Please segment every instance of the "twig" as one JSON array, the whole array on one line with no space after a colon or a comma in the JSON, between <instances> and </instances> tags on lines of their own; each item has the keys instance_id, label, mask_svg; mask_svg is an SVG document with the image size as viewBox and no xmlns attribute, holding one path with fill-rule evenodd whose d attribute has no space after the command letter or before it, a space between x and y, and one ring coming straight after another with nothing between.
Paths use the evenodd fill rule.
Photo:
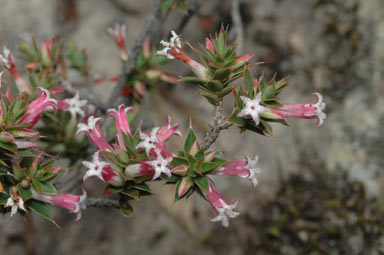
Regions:
<instances>
[{"instance_id":1,"label":"twig","mask_svg":"<svg viewBox=\"0 0 384 255\"><path fill-rule=\"evenodd\" d=\"M120 204L118 200L114 200L106 198L88 198L85 200L85 204L87 208L93 207L98 208L111 208L120 209Z\"/></svg>"},{"instance_id":2,"label":"twig","mask_svg":"<svg viewBox=\"0 0 384 255\"><path fill-rule=\"evenodd\" d=\"M244 32L243 25L241 17L240 10L239 0L232 0L231 3L231 17L234 25L234 29L236 33L237 41L237 47L236 51L238 55L240 55L242 51L244 39Z\"/></svg>"},{"instance_id":3,"label":"twig","mask_svg":"<svg viewBox=\"0 0 384 255\"><path fill-rule=\"evenodd\" d=\"M230 128L233 124L227 121L226 121L225 117L222 111L221 105L215 107L215 113L214 124L210 126L210 132L207 133L205 139L204 137L204 142L203 146L207 149L215 142L219 135L221 131Z\"/></svg>"},{"instance_id":4,"label":"twig","mask_svg":"<svg viewBox=\"0 0 384 255\"><path fill-rule=\"evenodd\" d=\"M150 31L156 23L158 23L162 16L161 9L161 0L155 0L155 5L149 18L147 22L144 26L140 34L136 40L134 44L129 53L129 57L128 61L124 64L121 76L117 85L113 91L108 101L108 106L112 107L116 106L117 100L116 100L119 96L120 92L127 81L129 75L134 69L138 52L145 39L149 35Z\"/></svg>"}]
</instances>

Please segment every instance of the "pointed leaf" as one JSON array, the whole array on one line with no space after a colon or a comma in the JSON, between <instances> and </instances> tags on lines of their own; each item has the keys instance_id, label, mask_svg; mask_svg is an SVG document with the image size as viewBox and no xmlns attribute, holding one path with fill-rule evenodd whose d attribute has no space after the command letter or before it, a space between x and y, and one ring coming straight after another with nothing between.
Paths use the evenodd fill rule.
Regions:
<instances>
[{"instance_id":1,"label":"pointed leaf","mask_svg":"<svg viewBox=\"0 0 384 255\"><path fill-rule=\"evenodd\" d=\"M208 178L205 176L199 176L195 178L194 177L194 181L198 186L198 187L208 192L209 190L209 185Z\"/></svg>"}]
</instances>

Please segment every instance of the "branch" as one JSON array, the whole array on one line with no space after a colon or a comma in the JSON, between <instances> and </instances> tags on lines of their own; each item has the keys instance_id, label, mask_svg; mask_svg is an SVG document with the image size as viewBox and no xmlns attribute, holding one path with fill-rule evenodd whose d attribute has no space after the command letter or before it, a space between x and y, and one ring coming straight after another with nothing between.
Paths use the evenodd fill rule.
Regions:
<instances>
[{"instance_id":1,"label":"branch","mask_svg":"<svg viewBox=\"0 0 384 255\"><path fill-rule=\"evenodd\" d=\"M118 200L114 200L106 198L88 198L85 200L85 204L87 208L93 207L98 208L111 208L120 209L120 204Z\"/></svg>"},{"instance_id":2,"label":"branch","mask_svg":"<svg viewBox=\"0 0 384 255\"><path fill-rule=\"evenodd\" d=\"M127 82L128 77L130 73L134 70L137 56L140 49L146 37L148 37L150 33L151 28L157 23L158 23L161 18L161 0L155 0L155 5L149 18L147 22L144 26L139 36L136 40L134 44L129 53L129 57L128 61L124 64L121 76L117 85L113 91L108 101L107 105L113 108L118 100L115 100L118 98L123 87Z\"/></svg>"},{"instance_id":3,"label":"branch","mask_svg":"<svg viewBox=\"0 0 384 255\"><path fill-rule=\"evenodd\" d=\"M238 55L240 55L243 47L244 36L244 32L242 20L240 12L240 9L239 0L232 0L231 3L231 17L234 24L234 29L236 34L237 40L237 49L236 51Z\"/></svg>"},{"instance_id":4,"label":"branch","mask_svg":"<svg viewBox=\"0 0 384 255\"><path fill-rule=\"evenodd\" d=\"M203 146L207 149L215 142L219 135L221 131L230 128L233 124L227 121L226 121L225 117L222 111L221 105L217 106L216 105L215 112L214 124L210 126L210 133L209 131L204 139L204 143Z\"/></svg>"}]
</instances>

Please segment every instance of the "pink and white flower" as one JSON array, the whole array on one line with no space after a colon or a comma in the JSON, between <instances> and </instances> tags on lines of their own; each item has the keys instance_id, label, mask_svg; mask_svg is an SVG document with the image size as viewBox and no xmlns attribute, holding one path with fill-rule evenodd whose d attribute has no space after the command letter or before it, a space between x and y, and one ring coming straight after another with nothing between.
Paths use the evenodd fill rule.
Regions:
<instances>
[{"instance_id":1,"label":"pink and white flower","mask_svg":"<svg viewBox=\"0 0 384 255\"><path fill-rule=\"evenodd\" d=\"M113 148L108 144L103 135L97 123L102 118L94 118L94 116L89 116L87 125L82 123L78 123L78 128L77 135L83 132L85 132L88 136L91 141L100 151L104 151L113 152Z\"/></svg>"},{"instance_id":2,"label":"pink and white flower","mask_svg":"<svg viewBox=\"0 0 384 255\"><path fill-rule=\"evenodd\" d=\"M128 165L125 170L124 174L130 178L135 178L135 177L148 175L149 176L153 176L155 172L154 168L149 164L146 162L142 163L139 163Z\"/></svg>"},{"instance_id":3,"label":"pink and white flower","mask_svg":"<svg viewBox=\"0 0 384 255\"><path fill-rule=\"evenodd\" d=\"M141 149L145 149L148 156L156 150L160 150L163 157L172 157L174 154L168 150L164 143L173 135L181 136L181 133L176 129L180 126L176 125L172 126L170 117L169 116L164 126L160 128L158 127L153 128L151 132L147 134L143 133L140 134L140 138L143 140L136 147L137 150Z\"/></svg>"},{"instance_id":4,"label":"pink and white flower","mask_svg":"<svg viewBox=\"0 0 384 255\"><path fill-rule=\"evenodd\" d=\"M118 108L118 110L112 109L108 109L107 113L113 116L114 116L117 133L118 142L121 147L125 147L124 139L123 138L122 133L129 134L131 134L130 126L127 117L127 113L133 111L133 107L125 107L122 103Z\"/></svg>"},{"instance_id":5,"label":"pink and white flower","mask_svg":"<svg viewBox=\"0 0 384 255\"><path fill-rule=\"evenodd\" d=\"M89 169L87 171L83 178L83 181L86 181L89 177L94 176L98 177L100 179L104 182L111 184L114 186L120 186L124 185L124 181L120 175L109 167L109 163L100 160L99 153L100 152L97 152L93 155L92 162L87 161L83 161L82 164Z\"/></svg>"},{"instance_id":6,"label":"pink and white flower","mask_svg":"<svg viewBox=\"0 0 384 255\"><path fill-rule=\"evenodd\" d=\"M52 106L55 110L56 108L57 103L55 99L51 99L50 96L49 91L43 88L39 87L38 89L40 93L40 97L30 103L26 112L22 118L18 121L18 124L29 123L31 127L35 125L41 117L42 112L49 106Z\"/></svg>"},{"instance_id":7,"label":"pink and white flower","mask_svg":"<svg viewBox=\"0 0 384 255\"><path fill-rule=\"evenodd\" d=\"M260 121L260 114L266 112L270 111L269 110L268 108L263 106L260 104L262 95L260 91L255 97L254 99L251 99L247 97L243 96L240 97L242 101L243 101L245 105L243 109L241 110L237 116L245 118L252 118L256 126L259 125Z\"/></svg>"},{"instance_id":8,"label":"pink and white flower","mask_svg":"<svg viewBox=\"0 0 384 255\"><path fill-rule=\"evenodd\" d=\"M240 213L234 210L236 208L237 204L237 199L234 203L230 204L226 201L224 199L217 190L212 183L213 182L209 182L209 190L207 193L206 191L201 189L205 197L211 205L216 214L216 216L209 219L213 222L217 222L221 221L224 227L228 227L229 225L229 219L234 218L236 218Z\"/></svg>"},{"instance_id":9,"label":"pink and white flower","mask_svg":"<svg viewBox=\"0 0 384 255\"><path fill-rule=\"evenodd\" d=\"M209 70L205 67L199 63L191 59L183 50L181 46L181 44L180 37L172 30L171 32L172 36L169 42L163 41L163 39L160 43L165 47L161 50L157 51L157 55L165 56L169 59L177 59L186 63L191 69L200 79L207 80L208 78Z\"/></svg>"},{"instance_id":10,"label":"pink and white flower","mask_svg":"<svg viewBox=\"0 0 384 255\"><path fill-rule=\"evenodd\" d=\"M261 169L257 168L256 165L258 161L258 156L256 155L252 158L245 156L245 160L230 161L222 165L219 169L214 172L215 175L225 175L236 176L251 181L253 187L255 187L256 186L258 182L256 178L256 174L260 173Z\"/></svg>"},{"instance_id":11,"label":"pink and white flower","mask_svg":"<svg viewBox=\"0 0 384 255\"><path fill-rule=\"evenodd\" d=\"M82 191L82 195L79 196L70 194L60 193L51 195L39 193L39 192L31 188L32 192L32 198L40 201L61 207L67 209L71 212L76 214L76 218L75 219L76 221L80 219L81 217L81 209L86 209L85 200L87 196L85 190Z\"/></svg>"},{"instance_id":12,"label":"pink and white flower","mask_svg":"<svg viewBox=\"0 0 384 255\"><path fill-rule=\"evenodd\" d=\"M151 166L152 166L154 170L154 174L152 180L156 179L163 173L167 175L169 178L171 175L171 170L168 166L171 162L172 161L172 157L166 157L164 158L159 150L156 150L156 155L158 156L154 160L146 162L147 163Z\"/></svg>"},{"instance_id":13,"label":"pink and white flower","mask_svg":"<svg viewBox=\"0 0 384 255\"><path fill-rule=\"evenodd\" d=\"M277 108L271 109L270 112L277 116L281 118L298 118L309 119L316 118L317 120L316 126L322 125L326 116L326 115L323 111L326 105L323 101L322 95L318 93L313 93L318 99L313 103L286 104L284 104Z\"/></svg>"},{"instance_id":14,"label":"pink and white flower","mask_svg":"<svg viewBox=\"0 0 384 255\"><path fill-rule=\"evenodd\" d=\"M115 43L118 47L120 51L121 57L123 61L127 61L128 59L128 54L125 47L126 31L126 27L125 25L115 24L115 27L113 28L108 28L107 31L113 36Z\"/></svg>"},{"instance_id":15,"label":"pink and white flower","mask_svg":"<svg viewBox=\"0 0 384 255\"><path fill-rule=\"evenodd\" d=\"M149 157L150 152L158 147L155 145L159 143L159 140L156 135L159 129L159 127L154 127L151 132L147 134L143 133L140 133L140 138L143 140L137 145L136 150L145 149L146 152Z\"/></svg>"}]
</instances>

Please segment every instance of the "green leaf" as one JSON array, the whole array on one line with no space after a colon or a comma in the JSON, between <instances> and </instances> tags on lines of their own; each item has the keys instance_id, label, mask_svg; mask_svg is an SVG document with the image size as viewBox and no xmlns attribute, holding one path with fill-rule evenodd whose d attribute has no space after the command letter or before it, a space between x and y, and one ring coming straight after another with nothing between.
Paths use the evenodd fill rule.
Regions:
<instances>
[{"instance_id":1,"label":"green leaf","mask_svg":"<svg viewBox=\"0 0 384 255\"><path fill-rule=\"evenodd\" d=\"M239 126L244 126L246 123L245 119L241 117L237 117L238 114L240 113L241 109L237 108L236 107L233 111L232 115L231 113L230 121L235 124Z\"/></svg>"},{"instance_id":2,"label":"green leaf","mask_svg":"<svg viewBox=\"0 0 384 255\"><path fill-rule=\"evenodd\" d=\"M188 165L189 164L187 159L183 157L174 157L173 156L172 163L175 167L186 164Z\"/></svg>"},{"instance_id":3,"label":"green leaf","mask_svg":"<svg viewBox=\"0 0 384 255\"><path fill-rule=\"evenodd\" d=\"M267 99L271 99L271 98L275 97L275 91L274 87L270 85L270 86L265 87L263 91L262 92L262 98L263 100Z\"/></svg>"},{"instance_id":4,"label":"green leaf","mask_svg":"<svg viewBox=\"0 0 384 255\"><path fill-rule=\"evenodd\" d=\"M215 92L220 91L224 88L223 87L222 83L218 80L211 80L207 82L206 85L209 90Z\"/></svg>"},{"instance_id":5,"label":"green leaf","mask_svg":"<svg viewBox=\"0 0 384 255\"><path fill-rule=\"evenodd\" d=\"M214 162L203 162L202 166L201 167L203 173L205 173L216 169L216 168L220 165Z\"/></svg>"},{"instance_id":6,"label":"green leaf","mask_svg":"<svg viewBox=\"0 0 384 255\"><path fill-rule=\"evenodd\" d=\"M0 192L0 205L5 205L7 201L7 200L9 197L7 194Z\"/></svg>"},{"instance_id":7,"label":"green leaf","mask_svg":"<svg viewBox=\"0 0 384 255\"><path fill-rule=\"evenodd\" d=\"M205 176L199 176L195 178L194 177L194 182L196 183L198 187L208 192L209 190L209 182L207 177Z\"/></svg>"},{"instance_id":8,"label":"green leaf","mask_svg":"<svg viewBox=\"0 0 384 255\"><path fill-rule=\"evenodd\" d=\"M178 82L184 82L196 84L204 84L205 82L206 81L196 77L184 77L180 79L179 78Z\"/></svg>"},{"instance_id":9,"label":"green leaf","mask_svg":"<svg viewBox=\"0 0 384 255\"><path fill-rule=\"evenodd\" d=\"M218 105L219 99L220 98L216 95L210 93L200 92L199 94L205 97L210 103L214 105Z\"/></svg>"},{"instance_id":10,"label":"green leaf","mask_svg":"<svg viewBox=\"0 0 384 255\"><path fill-rule=\"evenodd\" d=\"M41 184L41 193L46 194L47 194L51 195L56 194L58 193L56 189L52 184L40 182Z\"/></svg>"},{"instance_id":11,"label":"green leaf","mask_svg":"<svg viewBox=\"0 0 384 255\"><path fill-rule=\"evenodd\" d=\"M217 94L219 97L223 97L227 95L232 91L233 87L227 87L223 89Z\"/></svg>"},{"instance_id":12,"label":"green leaf","mask_svg":"<svg viewBox=\"0 0 384 255\"><path fill-rule=\"evenodd\" d=\"M105 195L108 194L120 192L123 190L123 187L116 187L112 185L108 185L105 189L103 194Z\"/></svg>"},{"instance_id":13,"label":"green leaf","mask_svg":"<svg viewBox=\"0 0 384 255\"><path fill-rule=\"evenodd\" d=\"M189 131L187 135L187 137L184 144L184 150L185 152L189 152L191 149L193 145L196 140L196 136L191 128L190 130L189 128Z\"/></svg>"},{"instance_id":14,"label":"green leaf","mask_svg":"<svg viewBox=\"0 0 384 255\"><path fill-rule=\"evenodd\" d=\"M26 189L21 186L21 183L18 183L17 185L17 189L21 196L21 197L24 201L24 202L30 199L31 197L32 199L32 192L30 188L30 187Z\"/></svg>"},{"instance_id":15,"label":"green leaf","mask_svg":"<svg viewBox=\"0 0 384 255\"><path fill-rule=\"evenodd\" d=\"M250 98L253 98L254 96L254 89L253 80L251 75L248 69L246 69L245 74L245 81L246 89L248 92L250 96Z\"/></svg>"},{"instance_id":16,"label":"green leaf","mask_svg":"<svg viewBox=\"0 0 384 255\"><path fill-rule=\"evenodd\" d=\"M48 206L44 203L43 202L32 199L29 200L25 202L25 206L35 212L41 215L56 225L56 224L54 221L51 213Z\"/></svg>"},{"instance_id":17,"label":"green leaf","mask_svg":"<svg viewBox=\"0 0 384 255\"><path fill-rule=\"evenodd\" d=\"M139 198L139 191L132 189L124 189L120 192L123 194L133 199L138 200Z\"/></svg>"},{"instance_id":18,"label":"green leaf","mask_svg":"<svg viewBox=\"0 0 384 255\"><path fill-rule=\"evenodd\" d=\"M16 154L17 150L17 148L16 144L12 143L0 143L0 148L4 149L15 154Z\"/></svg>"},{"instance_id":19,"label":"green leaf","mask_svg":"<svg viewBox=\"0 0 384 255\"><path fill-rule=\"evenodd\" d=\"M221 68L217 70L216 70L213 75L213 79L216 80L222 81L227 79L231 73L231 69L229 68Z\"/></svg>"},{"instance_id":20,"label":"green leaf","mask_svg":"<svg viewBox=\"0 0 384 255\"><path fill-rule=\"evenodd\" d=\"M144 183L135 183L131 185L130 186L138 190L143 191L150 193L151 193L151 191L148 185Z\"/></svg>"}]
</instances>

